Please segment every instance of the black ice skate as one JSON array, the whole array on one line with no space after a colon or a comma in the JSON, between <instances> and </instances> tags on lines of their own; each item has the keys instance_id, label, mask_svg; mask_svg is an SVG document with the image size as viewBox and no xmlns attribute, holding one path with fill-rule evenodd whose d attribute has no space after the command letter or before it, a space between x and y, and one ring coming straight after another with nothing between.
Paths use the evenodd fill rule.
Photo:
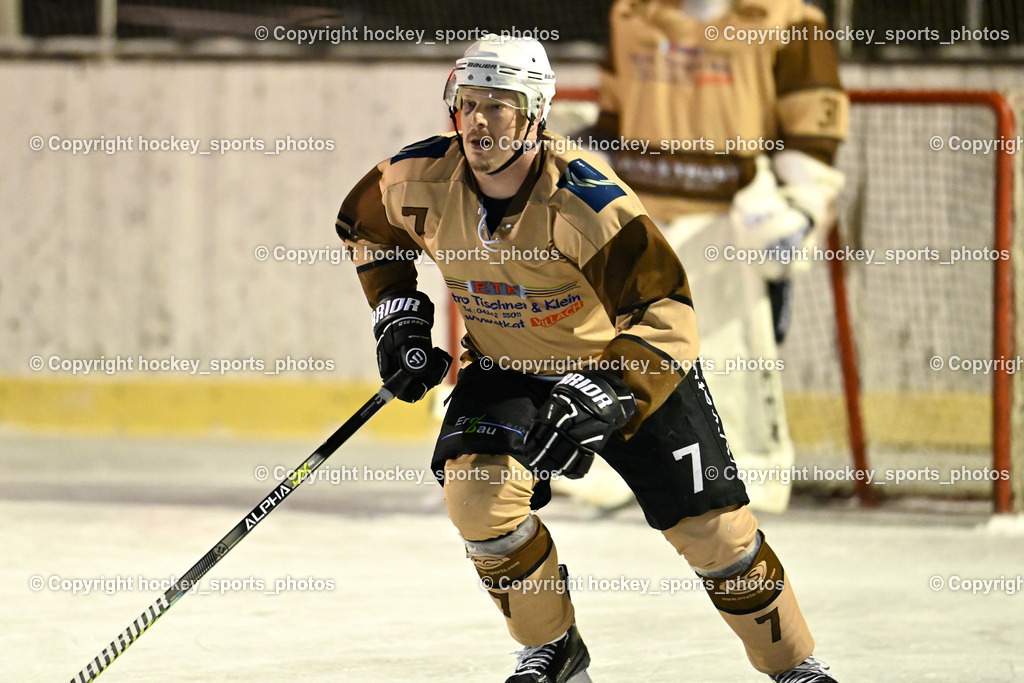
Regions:
<instances>
[{"instance_id":1,"label":"black ice skate","mask_svg":"<svg viewBox=\"0 0 1024 683\"><path fill-rule=\"evenodd\" d=\"M817 660L813 656L809 658L792 669L769 677L776 683L838 683L838 681L828 673L828 665Z\"/></svg>"},{"instance_id":2,"label":"black ice skate","mask_svg":"<svg viewBox=\"0 0 1024 683\"><path fill-rule=\"evenodd\" d=\"M514 672L504 683L592 683L586 670L590 662L589 653L574 623L559 640L539 647L527 647L517 654L517 665Z\"/></svg>"}]
</instances>

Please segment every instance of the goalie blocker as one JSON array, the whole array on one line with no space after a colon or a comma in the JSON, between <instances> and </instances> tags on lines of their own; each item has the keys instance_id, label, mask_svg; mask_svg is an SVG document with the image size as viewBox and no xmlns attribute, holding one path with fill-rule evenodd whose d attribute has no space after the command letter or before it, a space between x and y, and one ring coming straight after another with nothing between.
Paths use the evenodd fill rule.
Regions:
<instances>
[{"instance_id":1,"label":"goalie blocker","mask_svg":"<svg viewBox=\"0 0 1024 683\"><path fill-rule=\"evenodd\" d=\"M749 503L742 480L724 475L736 470L721 424L697 361L662 406L644 421L635 435L627 441L615 430L597 451L631 487L651 527L661 530L672 528L681 518L698 516L711 510ZM510 455L529 470L536 470L525 441L533 422L544 422L540 412L548 403L560 378L522 374L497 368L483 369L478 362L461 369L435 448L431 468L443 486L445 463L468 454ZM530 507L538 510L550 500L551 470L538 472Z\"/></svg>"}]
</instances>

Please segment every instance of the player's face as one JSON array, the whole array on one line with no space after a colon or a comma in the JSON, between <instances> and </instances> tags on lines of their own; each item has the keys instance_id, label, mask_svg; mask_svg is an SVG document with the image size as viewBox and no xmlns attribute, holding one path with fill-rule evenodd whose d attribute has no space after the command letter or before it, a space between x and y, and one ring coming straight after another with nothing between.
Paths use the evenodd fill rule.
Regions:
<instances>
[{"instance_id":1,"label":"player's face","mask_svg":"<svg viewBox=\"0 0 1024 683\"><path fill-rule=\"evenodd\" d=\"M519 101L515 92L492 89L462 88L461 93L461 126L465 152L469 165L474 171L487 172L500 167L513 153L512 145L518 143L519 124L526 119L519 112Z\"/></svg>"}]
</instances>

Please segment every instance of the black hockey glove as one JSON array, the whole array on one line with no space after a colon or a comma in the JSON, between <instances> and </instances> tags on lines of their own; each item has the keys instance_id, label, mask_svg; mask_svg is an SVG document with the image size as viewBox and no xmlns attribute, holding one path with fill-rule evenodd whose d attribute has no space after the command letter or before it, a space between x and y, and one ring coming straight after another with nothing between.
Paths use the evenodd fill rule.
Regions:
<instances>
[{"instance_id":1,"label":"black hockey glove","mask_svg":"<svg viewBox=\"0 0 1024 683\"><path fill-rule=\"evenodd\" d=\"M549 398L541 407L537 416L533 420L525 438L525 453L528 465L536 472L563 475L571 479L578 479L585 475L593 462L594 455L604 447L613 431L625 425L636 412L635 399L624 381L607 372L588 371L568 374L554 387Z\"/></svg>"},{"instance_id":2,"label":"black hockey glove","mask_svg":"<svg viewBox=\"0 0 1024 683\"><path fill-rule=\"evenodd\" d=\"M432 348L431 337L434 307L426 295L416 291L387 293L379 302L373 313L373 332L376 339L376 358L381 377L399 400L412 403L422 399L428 391L443 380L452 360L450 356L439 348Z\"/></svg>"}]
</instances>

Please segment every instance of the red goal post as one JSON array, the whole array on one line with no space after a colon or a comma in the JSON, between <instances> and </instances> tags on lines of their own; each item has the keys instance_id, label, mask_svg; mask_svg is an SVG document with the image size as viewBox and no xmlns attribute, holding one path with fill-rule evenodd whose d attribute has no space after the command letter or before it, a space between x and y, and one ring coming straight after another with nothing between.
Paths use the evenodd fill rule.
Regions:
<instances>
[{"instance_id":1,"label":"red goal post","mask_svg":"<svg viewBox=\"0 0 1024 683\"><path fill-rule=\"evenodd\" d=\"M1016 124L1014 112L1006 98L1001 93L992 91L942 90L854 90L849 93L852 105L955 105L985 107L995 116L995 133L998 139L1009 141L1016 137ZM1006 475L993 482L993 503L995 511L1001 513L1010 512L1014 507L1011 465L1012 418L1013 396L1012 374L1004 368L992 374L992 469ZM993 312L992 359L1010 359L1016 356L1013 258L993 260ZM994 151L994 211L993 240L995 252L1012 254L1014 210L1014 153L1004 148ZM862 443L857 448L866 448Z\"/></svg>"},{"instance_id":2,"label":"red goal post","mask_svg":"<svg viewBox=\"0 0 1024 683\"><path fill-rule=\"evenodd\" d=\"M816 323L833 337L824 344L834 347L835 358L821 357L821 364L835 364L837 377L831 392L841 397L844 424L841 430L847 459L857 471L869 470L868 447L889 437L871 428L878 413L892 412L892 406L914 412L919 399L926 408L935 403L929 392L947 394L954 399L962 399L960 388L931 387L929 377L909 378L906 383L913 386L908 399L882 395L883 401L873 401L869 390L866 405L862 381L866 362L881 352L870 346L873 326L869 303L867 315L851 315L849 286L870 280L858 265L831 258L823 276L832 285L827 307L831 309L831 323ZM959 130L956 119L960 108L992 112L991 137L1011 141L1016 135L1014 112L1006 98L998 92L952 90L854 90L849 93L854 112L878 110L879 122L869 119L862 128L872 136L894 135L893 140L882 140L881 147L927 144L931 107L941 107L943 130ZM973 230L976 222L990 225L985 241L999 254L1013 254L1014 182L1014 152L1004 146L994 151L992 164L985 159L961 175L954 174L945 179L944 193L955 195L947 199L956 206L955 191L967 185L979 188L982 196L974 198L975 213L959 220ZM991 373L989 394L991 423L989 441L992 482L991 496L995 512L1008 512L1021 503L1021 474L1011 467L1013 384L1013 372L1005 365ZM973 290L976 299L986 292L990 300L981 307L991 311L989 351L993 360L1015 358L1014 259L993 259L990 283L975 272ZM590 116L596 113L597 90L592 88L563 88L556 93L555 107L577 103L591 107ZM919 155L918 166L892 169L880 183L897 185L903 175L929 175L933 160ZM955 420L948 418L959 404L952 400L937 412L923 410L918 432L930 429L928 421L954 424ZM909 123L908 131L897 131L895 125L887 124L884 111L915 111L924 106L924 113ZM929 322L929 312L935 302L919 301L916 309L912 298L921 292L910 292L908 308L901 317L913 317L919 312L923 322ZM875 492L881 490L858 478L852 485L852 492L865 504L876 502ZM450 309L449 346L457 351L463 331L453 304ZM852 238L840 228L829 235L829 249L837 250ZM923 274L920 281L902 285L924 290L933 286L932 275ZM912 439L904 435L892 439L899 449L913 448ZM900 204L904 198L896 195L878 202L883 209ZM940 239L928 231L907 239ZM930 190L924 188L918 202L931 202ZM954 489L939 490L943 496L960 497ZM835 422L832 418L810 416L810 421ZM854 292L854 300L867 300L870 295ZM897 216L889 230L902 231ZM887 374L885 367L866 374ZM944 315L957 319L955 308ZM978 437L965 439L977 447ZM917 360L903 360L904 364L915 364ZM825 426L821 431L828 432L835 426ZM952 233L940 238L953 240ZM953 453L958 448L954 435ZM864 172L878 174L875 168ZM901 328L899 334L910 334ZM805 407L814 401L803 401ZM969 403L977 408L977 400Z\"/></svg>"}]
</instances>

